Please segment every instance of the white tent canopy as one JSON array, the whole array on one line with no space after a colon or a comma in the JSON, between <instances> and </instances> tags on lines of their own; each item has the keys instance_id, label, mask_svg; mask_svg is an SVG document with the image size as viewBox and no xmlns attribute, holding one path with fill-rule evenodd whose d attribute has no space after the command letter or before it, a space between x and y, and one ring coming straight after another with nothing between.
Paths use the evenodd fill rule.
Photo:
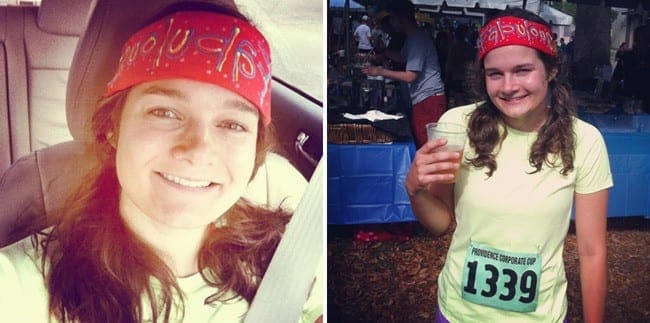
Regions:
<instances>
[{"instance_id":1,"label":"white tent canopy","mask_svg":"<svg viewBox=\"0 0 650 323\"><path fill-rule=\"evenodd\" d=\"M554 25L573 25L573 17L564 13L563 12L543 3L540 13L540 16L545 20L550 23Z\"/></svg>"},{"instance_id":2,"label":"white tent canopy","mask_svg":"<svg viewBox=\"0 0 650 323\"><path fill-rule=\"evenodd\" d=\"M440 6L446 1L446 2L449 7L453 7L474 8L477 4L481 8L485 8L504 9L508 6L513 7L522 7L524 0L411 0L415 6L419 5ZM526 9L533 12L538 13L540 9L541 0L526 0Z\"/></svg>"},{"instance_id":3,"label":"white tent canopy","mask_svg":"<svg viewBox=\"0 0 650 323\"><path fill-rule=\"evenodd\" d=\"M413 4L417 6L441 6L446 1L448 7L453 8L475 8L478 4L478 7L486 9L504 9L507 7L522 7L524 0L412 0ZM563 12L543 3L539 0L527 0L525 9L538 14L544 19L554 25L573 25L573 17L564 13Z\"/></svg>"},{"instance_id":4,"label":"white tent canopy","mask_svg":"<svg viewBox=\"0 0 650 323\"><path fill-rule=\"evenodd\" d=\"M345 5L345 0L330 0L329 3L329 8L339 9L343 9ZM351 0L349 0L349 4L350 10L355 11L364 11L365 7L355 1Z\"/></svg>"}]
</instances>

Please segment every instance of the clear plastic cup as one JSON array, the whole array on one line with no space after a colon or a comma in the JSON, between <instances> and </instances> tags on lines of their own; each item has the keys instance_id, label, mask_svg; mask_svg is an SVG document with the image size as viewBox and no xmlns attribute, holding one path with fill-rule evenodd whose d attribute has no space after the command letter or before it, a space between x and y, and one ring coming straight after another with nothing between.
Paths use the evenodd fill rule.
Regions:
<instances>
[{"instance_id":1,"label":"clear plastic cup","mask_svg":"<svg viewBox=\"0 0 650 323\"><path fill-rule=\"evenodd\" d=\"M439 138L445 138L448 143L444 146L439 148L437 151L454 151L460 153L460 158L450 161L461 164L463 157L463 153L465 144L467 137L467 127L461 124L438 122L434 122L432 123L427 123L426 126L428 140L431 140ZM460 166L458 169L442 171L441 174L453 174L454 178L445 183L455 183L460 171Z\"/></svg>"}]
</instances>

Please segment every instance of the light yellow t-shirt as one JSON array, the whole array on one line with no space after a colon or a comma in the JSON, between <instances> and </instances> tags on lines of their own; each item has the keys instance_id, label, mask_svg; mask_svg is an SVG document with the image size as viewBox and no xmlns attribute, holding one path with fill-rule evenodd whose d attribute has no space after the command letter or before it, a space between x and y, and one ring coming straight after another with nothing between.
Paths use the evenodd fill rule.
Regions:
<instances>
[{"instance_id":1,"label":"light yellow t-shirt","mask_svg":"<svg viewBox=\"0 0 650 323\"><path fill-rule=\"evenodd\" d=\"M40 270L40 253L35 252L29 237L0 250L0 322L28 322L33 323L48 322L49 313L48 306L48 292L44 284L44 280ZM178 279L178 283L184 295L184 301L185 310L182 322L242 322L250 304L240 297L224 302L215 302L208 305L204 304L205 299L216 292L214 288L207 285L199 273L188 277ZM310 295L303 309L302 317L296 318L296 322L312 322L323 313L322 302L322 265L316 269L316 278ZM147 319L151 315L148 300L144 299L144 322L151 322ZM177 312L178 308L172 308L172 322L181 322L182 313Z\"/></svg>"},{"instance_id":2,"label":"light yellow t-shirt","mask_svg":"<svg viewBox=\"0 0 650 323\"><path fill-rule=\"evenodd\" d=\"M566 282L562 253L564 240L569 226L574 193L590 193L609 188L613 185L607 153L603 138L596 128L576 118L572 124L577 138L574 165L575 169L566 176L560 175L561 161L558 157L556 167L543 166L541 172L530 174L534 169L528 161L530 148L537 136L536 132L527 133L508 128L508 135L496 153L497 168L491 177L486 176L487 168L477 169L468 165L463 166L454 189L455 212L457 224L443 269L439 276L438 302L443 315L452 322L561 322L567 313ZM467 119L476 106L470 105L448 110L439 120L467 124ZM512 304L529 305L534 296L536 307L520 312L513 311ZM465 148L465 157L474 158L475 153L467 141ZM487 301L490 305L468 300L470 296ZM533 267L523 269L526 263L539 265L537 273ZM508 308L491 305L499 302Z\"/></svg>"}]
</instances>

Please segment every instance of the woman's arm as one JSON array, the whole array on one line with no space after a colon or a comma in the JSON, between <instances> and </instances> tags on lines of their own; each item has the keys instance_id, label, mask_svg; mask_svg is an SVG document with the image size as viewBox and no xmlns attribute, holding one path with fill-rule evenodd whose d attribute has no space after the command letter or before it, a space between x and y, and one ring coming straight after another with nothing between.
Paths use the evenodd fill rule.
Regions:
<instances>
[{"instance_id":1,"label":"woman's arm","mask_svg":"<svg viewBox=\"0 0 650 323\"><path fill-rule=\"evenodd\" d=\"M575 220L580 266L581 288L584 322L603 322L607 284L607 257L606 234L607 211L609 190L605 189L594 193L584 194L575 193Z\"/></svg>"},{"instance_id":2,"label":"woman's arm","mask_svg":"<svg viewBox=\"0 0 650 323\"><path fill-rule=\"evenodd\" d=\"M453 209L449 204L444 201L453 199L446 196L453 196L453 184L438 184L434 190L433 186L428 190L417 190L414 195L410 196L411 207L415 216L423 226L436 236L443 235L449 227L451 221Z\"/></svg>"},{"instance_id":3,"label":"woman's arm","mask_svg":"<svg viewBox=\"0 0 650 323\"><path fill-rule=\"evenodd\" d=\"M370 76L380 76L408 83L410 83L416 80L419 74L416 72L407 70L405 71L401 71L386 69L380 66L367 66L362 68L362 72Z\"/></svg>"},{"instance_id":4,"label":"woman's arm","mask_svg":"<svg viewBox=\"0 0 650 323\"><path fill-rule=\"evenodd\" d=\"M459 157L457 152L434 151L447 143L444 139L436 139L428 142L417 151L411 167L407 175L405 186L411 202L411 207L414 214L423 225L436 236L444 234L449 227L454 210L453 193L454 184L443 184L443 182L454 178L452 174L440 174L441 171L458 168L460 164L450 162L451 159Z\"/></svg>"}]
</instances>

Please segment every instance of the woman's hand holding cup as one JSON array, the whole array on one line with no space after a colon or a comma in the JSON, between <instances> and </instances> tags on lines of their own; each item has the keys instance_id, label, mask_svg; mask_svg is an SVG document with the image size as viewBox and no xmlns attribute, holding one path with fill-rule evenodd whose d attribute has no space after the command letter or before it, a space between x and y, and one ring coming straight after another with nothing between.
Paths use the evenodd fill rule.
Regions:
<instances>
[{"instance_id":1,"label":"woman's hand holding cup","mask_svg":"<svg viewBox=\"0 0 650 323\"><path fill-rule=\"evenodd\" d=\"M406 179L406 188L409 196L413 196L419 191L427 189L432 184L446 184L455 183L458 177L463 154L463 149L467 134L464 126L453 124L431 123L427 125L428 142L424 145L416 152L415 157Z\"/></svg>"}]
</instances>

